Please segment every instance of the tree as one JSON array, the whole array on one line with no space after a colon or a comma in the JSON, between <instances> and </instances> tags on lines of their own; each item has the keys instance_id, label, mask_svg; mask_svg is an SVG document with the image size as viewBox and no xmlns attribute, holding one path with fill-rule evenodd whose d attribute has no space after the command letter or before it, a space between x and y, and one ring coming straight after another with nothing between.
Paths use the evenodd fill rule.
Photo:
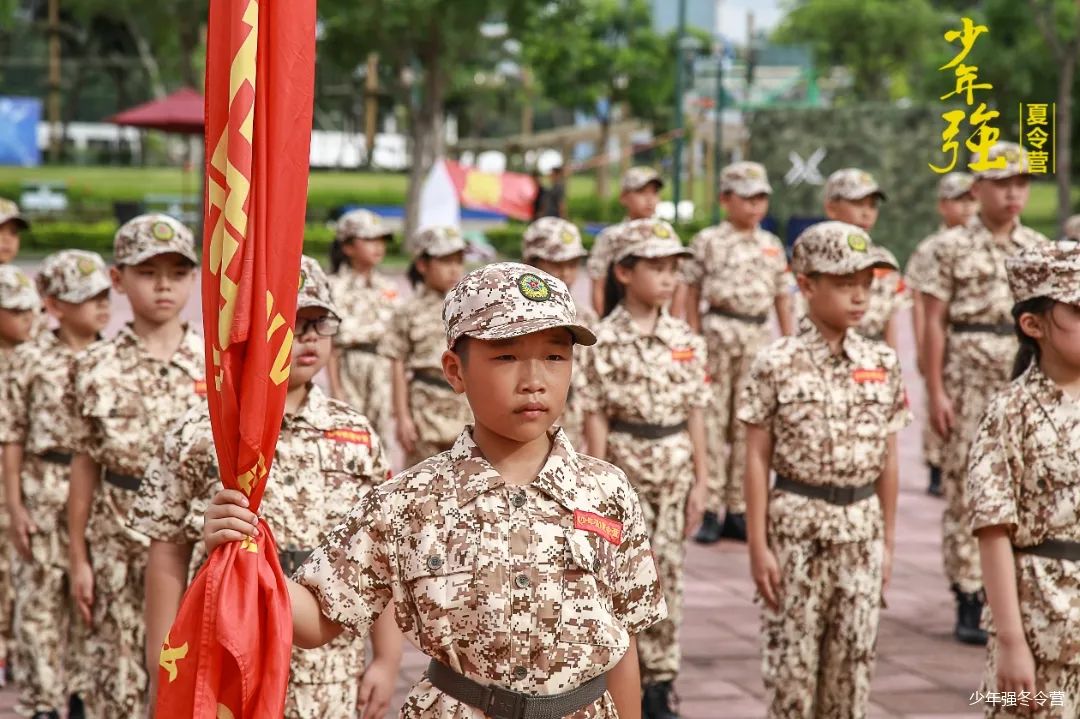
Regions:
<instances>
[{"instance_id":1,"label":"tree","mask_svg":"<svg viewBox=\"0 0 1080 719\"><path fill-rule=\"evenodd\" d=\"M853 99L857 101L878 101L894 99L905 94L909 86L924 77L926 55L936 49L931 44L940 38L941 17L928 0L799 0L774 33L774 39L779 43L811 45L819 70L841 65L851 72L853 83Z\"/></svg>"},{"instance_id":2,"label":"tree","mask_svg":"<svg viewBox=\"0 0 1080 719\"><path fill-rule=\"evenodd\" d=\"M607 153L613 108L624 102L631 115L647 120L667 116L673 95L675 49L673 42L653 31L650 3L646 0L564 0L545 4L541 11L532 17L522 37L524 60L538 79L542 93L557 105L595 115L601 126L600 153ZM607 169L603 164L598 171L598 195L607 200Z\"/></svg>"},{"instance_id":3,"label":"tree","mask_svg":"<svg viewBox=\"0 0 1080 719\"><path fill-rule=\"evenodd\" d=\"M1080 0L1029 0L1034 21L1048 44L1058 70L1057 97L1058 118L1056 143L1058 211L1057 216L1059 236L1063 234L1065 221L1070 213L1071 167L1071 143L1073 124L1072 97L1077 60L1080 55Z\"/></svg>"},{"instance_id":4,"label":"tree","mask_svg":"<svg viewBox=\"0 0 1080 719\"><path fill-rule=\"evenodd\" d=\"M538 4L523 0L373 0L365 3L352 0L322 0L320 7L323 35L318 51L340 67L356 67L365 62L368 52L378 52L386 89L405 104L409 121L411 160L406 206L406 234L410 234L416 227L419 209L418 204L422 183L437 158L445 152L444 124L445 108L452 72L469 61L477 50L481 24L496 20L504 21L511 31L522 26L525 18Z\"/></svg>"}]
</instances>

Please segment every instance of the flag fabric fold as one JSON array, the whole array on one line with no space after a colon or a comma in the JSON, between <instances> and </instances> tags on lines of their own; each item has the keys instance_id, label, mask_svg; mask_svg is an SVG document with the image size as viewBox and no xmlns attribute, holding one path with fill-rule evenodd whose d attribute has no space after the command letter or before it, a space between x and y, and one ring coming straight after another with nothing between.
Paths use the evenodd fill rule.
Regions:
<instances>
[{"instance_id":1,"label":"flag fabric fold","mask_svg":"<svg viewBox=\"0 0 1080 719\"><path fill-rule=\"evenodd\" d=\"M257 514L281 427L287 389L303 240L314 88L316 0L211 0L207 39L206 88L206 180L202 280L202 296L207 359L209 407L222 484L245 493ZM215 551L193 581L161 650L155 715L162 718L259 719L283 715L292 639L291 607L273 536L265 522L259 522L260 535L253 540L229 544Z\"/></svg>"}]
</instances>

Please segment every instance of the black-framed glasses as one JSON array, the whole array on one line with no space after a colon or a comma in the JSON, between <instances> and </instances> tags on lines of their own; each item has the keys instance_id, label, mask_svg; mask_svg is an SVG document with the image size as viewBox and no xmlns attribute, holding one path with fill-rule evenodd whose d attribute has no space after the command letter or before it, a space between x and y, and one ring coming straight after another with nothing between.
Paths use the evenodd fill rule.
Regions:
<instances>
[{"instance_id":1,"label":"black-framed glasses","mask_svg":"<svg viewBox=\"0 0 1080 719\"><path fill-rule=\"evenodd\" d=\"M308 331L313 329L318 335L325 337L331 337L336 335L340 329L341 321L339 318L333 315L325 315L314 319L302 320L298 319L296 327L295 336L302 337L306 335Z\"/></svg>"}]
</instances>

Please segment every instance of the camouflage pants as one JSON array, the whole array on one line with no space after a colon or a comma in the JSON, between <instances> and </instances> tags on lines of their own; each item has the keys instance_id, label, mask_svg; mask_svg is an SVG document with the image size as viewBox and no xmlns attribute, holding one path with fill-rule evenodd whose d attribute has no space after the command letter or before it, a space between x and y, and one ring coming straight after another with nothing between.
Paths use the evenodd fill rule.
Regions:
<instances>
[{"instance_id":1,"label":"camouflage pants","mask_svg":"<svg viewBox=\"0 0 1080 719\"><path fill-rule=\"evenodd\" d=\"M1080 715L1080 666L1042 661L1036 657L1035 672L1035 698L1042 692L1043 704L1030 703L1029 707L1007 707L1002 704L985 703L985 716L989 719L1016 719L1031 717L1038 719L1074 719ZM988 646L987 661L983 684L980 690L984 696L996 690L996 638L992 636Z\"/></svg>"},{"instance_id":2,"label":"camouflage pants","mask_svg":"<svg viewBox=\"0 0 1080 719\"><path fill-rule=\"evenodd\" d=\"M685 554L685 504L693 479L692 449L688 433L684 432L658 440L645 440L621 433L610 433L608 440L608 460L624 471L637 491L650 537L656 567L668 607L668 618L644 630L637 638L642 684L675 680L680 667L681 653L678 640L683 592L683 569Z\"/></svg>"},{"instance_id":3,"label":"camouflage pants","mask_svg":"<svg viewBox=\"0 0 1080 719\"><path fill-rule=\"evenodd\" d=\"M339 364L339 374L343 395L342 399L355 409L364 414L380 436L387 436L389 425L389 412L391 404L390 360L372 353L355 350L338 350Z\"/></svg>"},{"instance_id":4,"label":"camouflage pants","mask_svg":"<svg viewBox=\"0 0 1080 719\"><path fill-rule=\"evenodd\" d=\"M706 318L704 326L704 337L707 343L710 384L713 395L710 407L706 409L706 419L709 472L709 489L706 509L719 514L724 508L735 513L745 513L745 503L742 484L745 465L745 426L736 419L736 406L741 388L746 381L756 353L770 339L766 326L756 326L734 319L713 315Z\"/></svg>"},{"instance_id":5,"label":"camouflage pants","mask_svg":"<svg viewBox=\"0 0 1080 719\"><path fill-rule=\"evenodd\" d=\"M991 398L1008 383L1015 342L1007 338L988 338L975 344L966 338L956 347L950 345L943 377L954 406L955 424L944 446L942 461L942 481L946 504L943 516L943 562L947 580L964 592L976 592L982 588L982 576L977 541L971 531L965 488L969 450L983 413ZM990 363L991 356L998 359L997 367Z\"/></svg>"},{"instance_id":6,"label":"camouflage pants","mask_svg":"<svg viewBox=\"0 0 1080 719\"><path fill-rule=\"evenodd\" d=\"M941 467L943 460L945 443L934 429L931 422L928 419L924 424L922 433L923 455L925 464L932 467ZM929 410L926 415L929 417Z\"/></svg>"},{"instance_id":7,"label":"camouflage pants","mask_svg":"<svg viewBox=\"0 0 1080 719\"><path fill-rule=\"evenodd\" d=\"M284 719L352 719L356 714L356 707L358 692L358 681L354 679L350 681L315 684L302 684L290 682L287 692Z\"/></svg>"},{"instance_id":8,"label":"camouflage pants","mask_svg":"<svg viewBox=\"0 0 1080 719\"><path fill-rule=\"evenodd\" d=\"M12 552L9 547L0 552L0 661L6 662L10 654L14 653L13 630L14 596L12 578ZM9 520L5 501L0 498L0 534L4 542L8 541Z\"/></svg>"},{"instance_id":9,"label":"camouflage pants","mask_svg":"<svg viewBox=\"0 0 1080 719\"><path fill-rule=\"evenodd\" d=\"M359 679L365 668L364 640L349 632L344 632L328 644L318 648L306 650L294 647L290 664L290 679L287 692L284 719L350 719L355 716L359 685Z\"/></svg>"},{"instance_id":10,"label":"camouflage pants","mask_svg":"<svg viewBox=\"0 0 1080 719\"><path fill-rule=\"evenodd\" d=\"M60 709L66 706L69 690L67 673L71 655L68 634L73 614L67 575L67 543L64 517L68 466L43 462L31 456L23 464L23 487L27 510L40 530L30 538L31 560L14 557L15 659L21 685L17 710L26 715Z\"/></svg>"},{"instance_id":11,"label":"camouflage pants","mask_svg":"<svg viewBox=\"0 0 1080 719\"><path fill-rule=\"evenodd\" d=\"M409 406L418 437L414 451L407 456L406 461L407 466L412 466L434 455L449 449L454 443L465 425L472 423L472 413L465 396L456 394L448 386L444 388L415 380L409 383Z\"/></svg>"},{"instance_id":12,"label":"camouflage pants","mask_svg":"<svg viewBox=\"0 0 1080 719\"><path fill-rule=\"evenodd\" d=\"M797 540L774 535L769 542L780 567L781 581L778 611L763 607L762 668L771 719L858 719L867 715L874 662L881 594L883 544L879 541L857 542L838 544Z\"/></svg>"},{"instance_id":13,"label":"camouflage pants","mask_svg":"<svg viewBox=\"0 0 1080 719\"><path fill-rule=\"evenodd\" d=\"M91 667L93 684L84 699L87 717L91 719L128 719L143 716L147 696L148 680L144 659L145 632L143 618L144 596L144 580L148 547L125 536L117 533L94 540L91 546L95 585L92 632L87 643L87 659Z\"/></svg>"}]
</instances>

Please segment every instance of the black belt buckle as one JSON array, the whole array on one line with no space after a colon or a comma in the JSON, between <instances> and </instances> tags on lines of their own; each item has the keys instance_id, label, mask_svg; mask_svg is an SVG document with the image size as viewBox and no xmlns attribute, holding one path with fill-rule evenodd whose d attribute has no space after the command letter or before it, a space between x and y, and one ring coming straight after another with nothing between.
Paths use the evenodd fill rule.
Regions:
<instances>
[{"instance_id":1,"label":"black belt buckle","mask_svg":"<svg viewBox=\"0 0 1080 719\"><path fill-rule=\"evenodd\" d=\"M490 719L525 719L526 699L524 695L493 686L487 688L482 707L480 707Z\"/></svg>"},{"instance_id":2,"label":"black belt buckle","mask_svg":"<svg viewBox=\"0 0 1080 719\"><path fill-rule=\"evenodd\" d=\"M833 485L828 487L826 498L827 502L837 505L849 505L853 503L855 490L851 487L844 487Z\"/></svg>"}]
</instances>

